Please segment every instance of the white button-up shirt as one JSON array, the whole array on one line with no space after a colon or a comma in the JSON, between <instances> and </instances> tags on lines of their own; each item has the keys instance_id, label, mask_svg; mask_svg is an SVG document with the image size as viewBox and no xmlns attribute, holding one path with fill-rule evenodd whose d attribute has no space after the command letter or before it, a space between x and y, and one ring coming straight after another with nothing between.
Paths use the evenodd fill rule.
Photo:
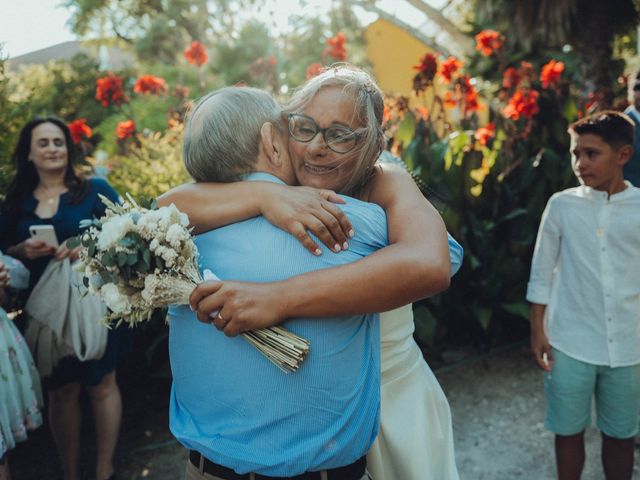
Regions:
<instances>
[{"instance_id":1,"label":"white button-up shirt","mask_svg":"<svg viewBox=\"0 0 640 480\"><path fill-rule=\"evenodd\" d=\"M572 357L588 363L614 367L640 364L640 189L626 182L628 188L608 198L608 193L581 186L556 193L550 199L543 214L536 242L526 300L547 306L545 319L550 345Z\"/></svg>"}]
</instances>

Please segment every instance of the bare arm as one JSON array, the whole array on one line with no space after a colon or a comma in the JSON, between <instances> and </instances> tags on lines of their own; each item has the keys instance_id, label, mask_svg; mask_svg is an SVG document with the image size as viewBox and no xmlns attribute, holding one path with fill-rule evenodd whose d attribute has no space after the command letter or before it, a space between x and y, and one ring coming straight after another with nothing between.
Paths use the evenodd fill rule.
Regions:
<instances>
[{"instance_id":1,"label":"bare arm","mask_svg":"<svg viewBox=\"0 0 640 480\"><path fill-rule=\"evenodd\" d=\"M188 215L195 234L257 216L263 215L273 224L295 236L309 251L317 255L322 252L308 233L309 229L326 245L334 251L340 251L352 232L352 226L345 214L335 204L344 202L334 191L302 187L290 187L274 183L253 181L255 182L217 183L196 183L184 184L169 191L158 198L158 206L166 206L172 203L180 210Z\"/></svg>"},{"instance_id":2,"label":"bare arm","mask_svg":"<svg viewBox=\"0 0 640 480\"><path fill-rule=\"evenodd\" d=\"M448 243L444 223L435 209L426 201L410 176L399 167L385 166L375 177L370 198L387 210L390 246L352 264L312 272L279 282L260 284L233 282L205 282L194 290L190 302L202 321L210 321L209 313L221 308L222 319L216 319L216 326L223 327L226 334L234 335L241 331L274 325L289 317L323 317L343 314L370 313L385 311L437 293L447 288L450 281L450 267Z\"/></svg>"},{"instance_id":3,"label":"bare arm","mask_svg":"<svg viewBox=\"0 0 640 480\"><path fill-rule=\"evenodd\" d=\"M531 350L537 364L546 371L551 371L553 359L550 345L544 327L544 316L546 309L546 305L540 304L532 303L530 313L531 335Z\"/></svg>"},{"instance_id":4,"label":"bare arm","mask_svg":"<svg viewBox=\"0 0 640 480\"><path fill-rule=\"evenodd\" d=\"M359 261L338 267L313 272L286 280L286 304L290 306L290 316L326 316L339 314L370 313L386 311L438 293L448 288L450 281L450 263L446 229L440 215L424 197L409 174L401 168L391 165L384 165L373 179L369 200L381 206L387 213L389 245Z\"/></svg>"}]
</instances>

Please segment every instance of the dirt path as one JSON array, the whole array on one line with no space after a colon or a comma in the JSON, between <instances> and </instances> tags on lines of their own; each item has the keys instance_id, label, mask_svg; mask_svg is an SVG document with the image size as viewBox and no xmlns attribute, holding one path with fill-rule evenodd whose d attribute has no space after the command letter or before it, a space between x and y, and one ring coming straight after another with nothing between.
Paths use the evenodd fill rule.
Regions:
<instances>
[{"instance_id":1,"label":"dirt path","mask_svg":"<svg viewBox=\"0 0 640 480\"><path fill-rule=\"evenodd\" d=\"M552 435L544 429L544 399L541 374L533 364L525 347L517 347L484 357L471 359L439 369L436 373L449 398L452 409L458 464L462 480L550 480L555 478ZM122 434L117 450L119 480L176 480L182 478L186 456L185 450L176 443L168 429L167 409L170 381L166 372L141 381L137 378L121 378L125 409ZM27 441L12 452L11 461L14 480L56 479L60 476L53 444L47 428L43 427L33 433ZM582 480L599 480L603 478L599 458L600 438L594 428L587 430L587 463ZM95 458L91 426L86 421L83 431L83 464L91 480L91 466ZM636 454L636 469L634 479L640 480L640 462Z\"/></svg>"},{"instance_id":2,"label":"dirt path","mask_svg":"<svg viewBox=\"0 0 640 480\"><path fill-rule=\"evenodd\" d=\"M542 373L533 363L528 349L522 346L451 367L438 370L437 376L449 398L452 410L457 463L462 480L551 480L556 478L553 444L553 435L544 428L545 406ZM582 480L602 480L604 476L600 463L600 434L593 426L586 431L586 452L587 458ZM640 454L636 451L634 479L640 479Z\"/></svg>"}]
</instances>

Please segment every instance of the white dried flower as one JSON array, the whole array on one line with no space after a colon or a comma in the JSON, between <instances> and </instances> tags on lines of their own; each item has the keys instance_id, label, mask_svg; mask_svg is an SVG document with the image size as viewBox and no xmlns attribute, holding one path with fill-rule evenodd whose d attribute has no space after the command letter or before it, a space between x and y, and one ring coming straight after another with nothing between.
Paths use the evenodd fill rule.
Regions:
<instances>
[{"instance_id":1,"label":"white dried flower","mask_svg":"<svg viewBox=\"0 0 640 480\"><path fill-rule=\"evenodd\" d=\"M108 308L115 313L130 313L132 306L127 297L121 293L117 285L110 283L103 285L100 289L100 296Z\"/></svg>"},{"instance_id":2,"label":"white dried flower","mask_svg":"<svg viewBox=\"0 0 640 480\"><path fill-rule=\"evenodd\" d=\"M150 274L145 277L144 282L144 288L141 293L143 299L148 303L152 303L154 299L154 295L160 281L160 277L155 274Z\"/></svg>"},{"instance_id":3,"label":"white dried flower","mask_svg":"<svg viewBox=\"0 0 640 480\"><path fill-rule=\"evenodd\" d=\"M97 247L101 250L106 250L111 247L117 245L117 242L125 236L130 231L135 227L129 215L122 215L120 216L114 216L104 223L101 231L98 236Z\"/></svg>"},{"instance_id":4,"label":"white dried flower","mask_svg":"<svg viewBox=\"0 0 640 480\"><path fill-rule=\"evenodd\" d=\"M143 213L138 220L137 225L137 229L141 236L146 239L150 239L154 238L159 230L159 224L161 216L158 210L152 210Z\"/></svg>"},{"instance_id":5,"label":"white dried flower","mask_svg":"<svg viewBox=\"0 0 640 480\"><path fill-rule=\"evenodd\" d=\"M180 249L182 242L189 240L190 236L189 232L183 227L179 224L172 224L168 229L166 235L166 240L171 246L173 248L177 250Z\"/></svg>"},{"instance_id":6,"label":"white dried flower","mask_svg":"<svg viewBox=\"0 0 640 480\"><path fill-rule=\"evenodd\" d=\"M155 254L161 257L164 261L167 268L173 267L175 261L178 257L178 253L174 250L170 248L162 246L160 246L156 249Z\"/></svg>"}]
</instances>

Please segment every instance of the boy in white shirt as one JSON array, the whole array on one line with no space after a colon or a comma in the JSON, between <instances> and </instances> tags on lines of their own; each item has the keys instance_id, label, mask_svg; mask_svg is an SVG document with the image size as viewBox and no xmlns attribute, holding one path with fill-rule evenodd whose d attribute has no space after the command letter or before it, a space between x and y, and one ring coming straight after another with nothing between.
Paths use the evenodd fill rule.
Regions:
<instances>
[{"instance_id":1,"label":"boy in white shirt","mask_svg":"<svg viewBox=\"0 0 640 480\"><path fill-rule=\"evenodd\" d=\"M584 429L590 424L591 400L595 394L598 427L602 433L602 462L607 480L631 479L633 469L634 437L638 431L638 415L640 411L640 189L624 180L622 169L633 153L634 124L625 114L605 110L570 125L572 166L581 186L553 194L543 214L536 242L526 300L531 302L531 348L536 361L545 371L545 390L547 398L546 427L556 434L555 449L559 480L579 479L584 465Z\"/></svg>"}]
</instances>

